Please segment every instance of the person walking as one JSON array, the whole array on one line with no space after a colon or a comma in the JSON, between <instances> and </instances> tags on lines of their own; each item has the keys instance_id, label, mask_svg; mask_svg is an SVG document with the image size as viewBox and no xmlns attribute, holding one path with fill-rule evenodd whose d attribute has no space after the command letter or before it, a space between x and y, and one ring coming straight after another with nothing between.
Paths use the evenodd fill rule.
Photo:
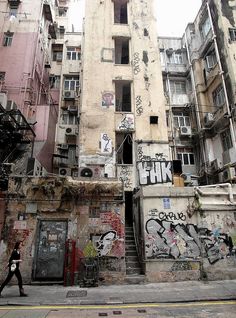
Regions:
<instances>
[{"instance_id":1,"label":"person walking","mask_svg":"<svg viewBox=\"0 0 236 318\"><path fill-rule=\"evenodd\" d=\"M20 295L21 297L25 297L28 296L28 295L24 293L23 285L22 281L22 277L20 271L19 266L22 261L20 257L20 249L22 245L22 243L21 241L17 241L15 244L15 245L9 260L8 263L7 267L9 268L9 271L7 276L5 280L0 287L0 298L3 289L10 281L14 275L17 277Z\"/></svg>"}]
</instances>

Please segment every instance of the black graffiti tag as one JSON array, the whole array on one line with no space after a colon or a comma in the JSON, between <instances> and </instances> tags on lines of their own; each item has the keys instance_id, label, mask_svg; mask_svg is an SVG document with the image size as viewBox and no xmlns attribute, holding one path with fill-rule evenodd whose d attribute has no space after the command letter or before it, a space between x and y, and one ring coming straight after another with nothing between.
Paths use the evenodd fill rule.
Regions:
<instances>
[{"instance_id":1,"label":"black graffiti tag","mask_svg":"<svg viewBox=\"0 0 236 318\"><path fill-rule=\"evenodd\" d=\"M160 220L173 221L180 221L178 220L185 221L186 219L186 215L183 214L185 213L180 212L182 213L176 213L176 214L173 212L165 213L167 212L159 212L158 217Z\"/></svg>"},{"instance_id":2,"label":"black graffiti tag","mask_svg":"<svg viewBox=\"0 0 236 318\"><path fill-rule=\"evenodd\" d=\"M139 64L140 60L139 53L135 52L137 53L134 53L133 66L134 70L134 74L136 75L140 72L140 68Z\"/></svg>"},{"instance_id":3,"label":"black graffiti tag","mask_svg":"<svg viewBox=\"0 0 236 318\"><path fill-rule=\"evenodd\" d=\"M142 99L140 95L139 95L137 96L136 97L136 110L137 116L141 116L142 112L143 114Z\"/></svg>"}]
</instances>

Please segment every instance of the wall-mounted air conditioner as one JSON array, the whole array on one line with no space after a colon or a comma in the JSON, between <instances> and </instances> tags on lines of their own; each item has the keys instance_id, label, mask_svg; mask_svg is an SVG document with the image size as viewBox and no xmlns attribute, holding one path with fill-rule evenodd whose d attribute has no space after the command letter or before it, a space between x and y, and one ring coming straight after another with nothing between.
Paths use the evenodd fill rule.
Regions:
<instances>
[{"instance_id":1,"label":"wall-mounted air conditioner","mask_svg":"<svg viewBox=\"0 0 236 318\"><path fill-rule=\"evenodd\" d=\"M68 136L74 136L78 134L78 130L76 128L72 127L69 127L65 129L65 134Z\"/></svg>"},{"instance_id":2,"label":"wall-mounted air conditioner","mask_svg":"<svg viewBox=\"0 0 236 318\"><path fill-rule=\"evenodd\" d=\"M236 179L236 176L235 167L228 167L224 169L219 175L219 181L222 182L226 182L231 181L235 179Z\"/></svg>"},{"instance_id":3,"label":"wall-mounted air conditioner","mask_svg":"<svg viewBox=\"0 0 236 318\"><path fill-rule=\"evenodd\" d=\"M213 171L218 171L222 166L222 165L221 161L217 158L215 159L214 160L210 162L210 165Z\"/></svg>"},{"instance_id":4,"label":"wall-mounted air conditioner","mask_svg":"<svg viewBox=\"0 0 236 318\"><path fill-rule=\"evenodd\" d=\"M181 126L180 129L180 135L183 136L190 136L191 134L191 127L189 126Z\"/></svg>"},{"instance_id":5,"label":"wall-mounted air conditioner","mask_svg":"<svg viewBox=\"0 0 236 318\"><path fill-rule=\"evenodd\" d=\"M67 176L71 176L71 169L70 168L60 167L59 170L59 175L62 176L66 177Z\"/></svg>"},{"instance_id":6,"label":"wall-mounted air conditioner","mask_svg":"<svg viewBox=\"0 0 236 318\"><path fill-rule=\"evenodd\" d=\"M62 150L68 150L69 147L68 144L61 144L57 146L59 147L58 148Z\"/></svg>"},{"instance_id":7,"label":"wall-mounted air conditioner","mask_svg":"<svg viewBox=\"0 0 236 318\"><path fill-rule=\"evenodd\" d=\"M68 111L72 113L77 113L78 109L76 105L69 105L68 107Z\"/></svg>"},{"instance_id":8,"label":"wall-mounted air conditioner","mask_svg":"<svg viewBox=\"0 0 236 318\"><path fill-rule=\"evenodd\" d=\"M93 169L86 167L82 168L80 168L79 171L79 176L81 177L92 178L94 174L94 173Z\"/></svg>"},{"instance_id":9,"label":"wall-mounted air conditioner","mask_svg":"<svg viewBox=\"0 0 236 318\"><path fill-rule=\"evenodd\" d=\"M208 112L208 114L207 112L204 118L204 122L205 126L211 126L214 122L214 117L213 113Z\"/></svg>"},{"instance_id":10,"label":"wall-mounted air conditioner","mask_svg":"<svg viewBox=\"0 0 236 318\"><path fill-rule=\"evenodd\" d=\"M63 95L65 100L71 100L75 99L75 91L71 90L67 90L69 91L64 91L64 95Z\"/></svg>"},{"instance_id":11,"label":"wall-mounted air conditioner","mask_svg":"<svg viewBox=\"0 0 236 318\"><path fill-rule=\"evenodd\" d=\"M184 179L184 183L188 183L187 184L192 182L191 175L192 174L187 173L183 173L182 175L181 173L181 177Z\"/></svg>"}]
</instances>

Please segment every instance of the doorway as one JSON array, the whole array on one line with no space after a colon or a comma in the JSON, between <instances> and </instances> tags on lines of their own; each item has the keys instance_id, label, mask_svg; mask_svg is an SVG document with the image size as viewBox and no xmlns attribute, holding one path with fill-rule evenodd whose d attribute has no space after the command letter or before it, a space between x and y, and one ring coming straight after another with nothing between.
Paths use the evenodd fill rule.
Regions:
<instances>
[{"instance_id":1,"label":"doorway","mask_svg":"<svg viewBox=\"0 0 236 318\"><path fill-rule=\"evenodd\" d=\"M125 191L125 225L128 226L133 226L133 204L132 206L133 200L133 192L131 191Z\"/></svg>"},{"instance_id":2,"label":"doorway","mask_svg":"<svg viewBox=\"0 0 236 318\"><path fill-rule=\"evenodd\" d=\"M36 245L35 267L34 270L34 280L55 280L59 281L63 280L64 265L65 249L65 243L67 235L67 221L47 220L43 220L39 222L38 239Z\"/></svg>"}]
</instances>

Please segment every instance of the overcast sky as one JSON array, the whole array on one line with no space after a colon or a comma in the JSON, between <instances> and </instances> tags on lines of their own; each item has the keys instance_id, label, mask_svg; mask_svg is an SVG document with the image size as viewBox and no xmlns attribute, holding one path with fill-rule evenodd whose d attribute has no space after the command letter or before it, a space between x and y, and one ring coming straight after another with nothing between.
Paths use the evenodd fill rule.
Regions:
<instances>
[{"instance_id":1,"label":"overcast sky","mask_svg":"<svg viewBox=\"0 0 236 318\"><path fill-rule=\"evenodd\" d=\"M178 36L182 37L186 27L189 22L193 22L201 6L202 0L154 0L155 9L157 21L157 28L158 36Z\"/></svg>"},{"instance_id":2,"label":"overcast sky","mask_svg":"<svg viewBox=\"0 0 236 318\"><path fill-rule=\"evenodd\" d=\"M193 22L201 6L202 0L154 0L154 6L155 13L157 20L157 28L158 36L176 36L182 37L186 27L189 22ZM81 31L81 27L77 27L82 24L77 23L82 19L84 8L84 0L71 0L71 12L73 16L74 24L75 31Z\"/></svg>"}]
</instances>

